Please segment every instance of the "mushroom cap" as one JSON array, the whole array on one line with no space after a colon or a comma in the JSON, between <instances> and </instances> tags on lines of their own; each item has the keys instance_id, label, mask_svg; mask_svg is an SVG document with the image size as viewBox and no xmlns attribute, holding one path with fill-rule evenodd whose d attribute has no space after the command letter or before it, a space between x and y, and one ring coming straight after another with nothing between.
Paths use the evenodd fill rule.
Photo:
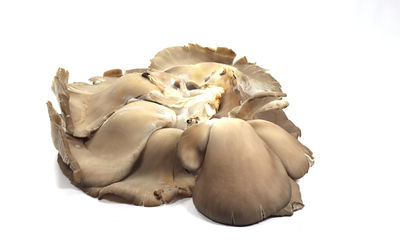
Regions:
<instances>
[{"instance_id":1,"label":"mushroom cap","mask_svg":"<svg viewBox=\"0 0 400 252\"><path fill-rule=\"evenodd\" d=\"M289 180L285 170L279 159L259 137L248 123L239 119L220 119L214 121L210 130L210 134L203 162L193 192L193 201L196 207L202 214L215 221L226 224L239 226L252 224L261 221L277 212L289 203L291 196L291 189Z\"/></svg>"},{"instance_id":2,"label":"mushroom cap","mask_svg":"<svg viewBox=\"0 0 400 252\"><path fill-rule=\"evenodd\" d=\"M89 186L104 186L122 179L130 172L133 165L138 158L152 132L160 128L170 126L175 123L175 113L167 108L154 103L143 101L139 101L128 104L114 113L90 139L85 142L81 139L68 136L63 132L61 124L61 117L57 114L49 102L49 112L52 124L52 134L55 147L59 150L64 162L70 165L74 171L76 182Z\"/></svg>"},{"instance_id":3,"label":"mushroom cap","mask_svg":"<svg viewBox=\"0 0 400 252\"><path fill-rule=\"evenodd\" d=\"M163 71L172 67L180 65L188 65L195 64L203 62L213 62L231 65L236 55L235 52L228 48L220 47L214 49L206 47L202 47L196 44L190 44L187 46L183 46L171 47L164 49L156 54L156 56L151 60L151 64L149 68L157 70Z\"/></svg>"},{"instance_id":4,"label":"mushroom cap","mask_svg":"<svg viewBox=\"0 0 400 252\"><path fill-rule=\"evenodd\" d=\"M170 201L179 196L184 197L191 196L191 190L194 185L194 176L184 171L176 155L177 144L182 133L181 129L168 128L155 131L149 138L140 158L133 169L130 175L121 181L105 187L100 191L99 196L100 199L104 198L137 205L152 206L157 206Z\"/></svg>"},{"instance_id":5,"label":"mushroom cap","mask_svg":"<svg viewBox=\"0 0 400 252\"><path fill-rule=\"evenodd\" d=\"M127 104L129 100L135 98L151 91L158 90L158 87L153 84L147 79L143 78L140 73L127 74L120 78L110 77L95 79L99 81L96 85L82 84L68 85L68 72L60 68L53 81L53 90L58 98L66 126L67 132L76 137L86 137L99 128L106 119L118 109Z\"/></svg>"},{"instance_id":6,"label":"mushroom cap","mask_svg":"<svg viewBox=\"0 0 400 252\"><path fill-rule=\"evenodd\" d=\"M276 124L263 120L253 120L248 122L254 129L258 135L277 155L280 159L284 165L289 176L293 179L298 179L302 177L307 173L309 169L313 164L313 159L312 152L308 148L301 144L298 140Z\"/></svg>"}]
</instances>

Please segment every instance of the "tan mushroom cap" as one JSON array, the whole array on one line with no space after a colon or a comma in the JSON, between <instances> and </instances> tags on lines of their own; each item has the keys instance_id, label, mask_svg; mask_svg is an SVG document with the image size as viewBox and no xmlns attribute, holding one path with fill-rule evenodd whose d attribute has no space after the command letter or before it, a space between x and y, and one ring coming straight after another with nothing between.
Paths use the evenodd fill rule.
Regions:
<instances>
[{"instance_id":1,"label":"tan mushroom cap","mask_svg":"<svg viewBox=\"0 0 400 252\"><path fill-rule=\"evenodd\" d=\"M263 142L248 123L239 119L218 119L212 125L204 159L196 183L193 193L193 201L196 207L202 214L215 221L235 226L249 225L261 221L277 212L289 203L291 196L291 189L289 179L283 166L278 157Z\"/></svg>"},{"instance_id":2,"label":"tan mushroom cap","mask_svg":"<svg viewBox=\"0 0 400 252\"><path fill-rule=\"evenodd\" d=\"M243 57L235 62L233 66L239 70L243 75L243 79L240 80L245 83L243 83L242 87L249 96L250 97L261 91L266 92L282 92L279 82L274 79L267 71L267 70L258 66L254 63L249 63L246 57Z\"/></svg>"},{"instance_id":3,"label":"tan mushroom cap","mask_svg":"<svg viewBox=\"0 0 400 252\"><path fill-rule=\"evenodd\" d=\"M55 112L50 103L48 103L50 116L52 124L52 133L54 144L59 151L65 163L69 164L74 173L74 180L78 183L87 186L104 186L122 179L130 172L133 165L138 158L152 132L160 128L170 126L175 123L175 113L167 108L154 103L143 101L140 101L131 103L116 111L88 141L84 142L83 140L67 136L63 131L61 124L61 117Z\"/></svg>"},{"instance_id":4,"label":"tan mushroom cap","mask_svg":"<svg viewBox=\"0 0 400 252\"><path fill-rule=\"evenodd\" d=\"M168 129L161 129L154 132L149 138L141 157L135 165L131 174L120 182L114 183L103 188L99 194L99 198L109 199L137 205L152 206L156 206L169 202L177 197L186 197L191 196L191 190L194 185L194 176L184 171L176 155L177 143L183 131L179 129L170 128Z\"/></svg>"},{"instance_id":5,"label":"tan mushroom cap","mask_svg":"<svg viewBox=\"0 0 400 252\"><path fill-rule=\"evenodd\" d=\"M253 120L248 122L254 129L259 136L277 155L280 159L284 165L289 176L294 179L298 179L302 177L306 174L313 163L313 159L312 152L308 148L301 144L298 140L276 124L267 121L261 120Z\"/></svg>"},{"instance_id":6,"label":"tan mushroom cap","mask_svg":"<svg viewBox=\"0 0 400 252\"><path fill-rule=\"evenodd\" d=\"M129 100L158 89L158 88L147 79L142 77L140 73L132 73L119 78L111 77L100 77L100 85L84 85L80 84L68 85L68 72L60 68L53 82L53 89L59 99L60 105L66 124L67 132L77 137L87 137L92 132L98 129L107 118L118 109L129 102ZM97 77L94 81L99 80Z\"/></svg>"},{"instance_id":7,"label":"tan mushroom cap","mask_svg":"<svg viewBox=\"0 0 400 252\"><path fill-rule=\"evenodd\" d=\"M156 54L156 56L151 60L151 64L149 68L157 70L163 71L172 67L180 65L188 65L195 64L203 62L213 62L231 65L236 55L235 52L230 49L222 47L219 47L215 49L204 47L194 44L190 44L187 46L183 46L171 47L164 49Z\"/></svg>"}]
</instances>

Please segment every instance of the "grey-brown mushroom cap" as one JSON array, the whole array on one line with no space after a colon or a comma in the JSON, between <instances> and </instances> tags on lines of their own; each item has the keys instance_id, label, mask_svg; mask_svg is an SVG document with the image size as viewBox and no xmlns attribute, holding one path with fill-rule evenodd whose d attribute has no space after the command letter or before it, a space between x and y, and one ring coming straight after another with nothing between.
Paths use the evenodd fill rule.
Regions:
<instances>
[{"instance_id":1,"label":"grey-brown mushroom cap","mask_svg":"<svg viewBox=\"0 0 400 252\"><path fill-rule=\"evenodd\" d=\"M202 47L196 44L190 44L187 46L181 46L171 47L164 49L156 54L154 58L151 60L151 64L149 68L162 71L166 70L174 66L182 65L195 64L203 62L213 62L231 65L236 55L235 52L230 49L222 47L218 47L217 49L214 49L206 47Z\"/></svg>"},{"instance_id":2,"label":"grey-brown mushroom cap","mask_svg":"<svg viewBox=\"0 0 400 252\"><path fill-rule=\"evenodd\" d=\"M63 69L59 69L53 81L53 90L57 97L62 111L63 118L65 122L66 132L77 137L88 137L92 132L96 130L117 110L127 104L130 100L159 89L147 79L142 77L140 73L134 73L125 75L120 77L110 76L120 74L117 72L105 72L105 77L95 77L91 79L94 84L92 85L84 83L76 83L68 84L68 72Z\"/></svg>"},{"instance_id":3,"label":"grey-brown mushroom cap","mask_svg":"<svg viewBox=\"0 0 400 252\"><path fill-rule=\"evenodd\" d=\"M255 131L258 135L277 155L280 159L284 165L289 176L293 179L298 179L304 176L308 172L309 168L313 165L314 159L310 150L298 141L298 140L276 124L263 120L252 120L247 122L253 127Z\"/></svg>"},{"instance_id":4,"label":"grey-brown mushroom cap","mask_svg":"<svg viewBox=\"0 0 400 252\"><path fill-rule=\"evenodd\" d=\"M291 196L291 189L289 179L283 166L279 159L259 137L248 123L239 119L219 119L214 122L210 130L210 134L203 162L193 192L193 202L197 209L203 214L214 221L230 225L240 226L253 224L263 220L277 212L289 203Z\"/></svg>"},{"instance_id":5,"label":"grey-brown mushroom cap","mask_svg":"<svg viewBox=\"0 0 400 252\"><path fill-rule=\"evenodd\" d=\"M139 157L146 144L148 138L154 130L164 127L169 127L175 123L175 113L167 108L154 103L143 101L139 101L130 103L114 113L92 137L87 141L67 135L64 131L62 126L63 122L61 117L59 116L50 103L48 103L49 113L51 121L53 142L57 150L59 151L63 161L69 165L73 171L73 177L75 182L87 187L95 187L104 186L119 181L129 174L133 165Z\"/></svg>"},{"instance_id":6,"label":"grey-brown mushroom cap","mask_svg":"<svg viewBox=\"0 0 400 252\"><path fill-rule=\"evenodd\" d=\"M248 62L246 57L242 57L232 65L236 68L246 76L251 84L251 88L257 89L269 92L282 92L280 83L268 73L267 70L253 63Z\"/></svg>"},{"instance_id":7,"label":"grey-brown mushroom cap","mask_svg":"<svg viewBox=\"0 0 400 252\"><path fill-rule=\"evenodd\" d=\"M182 133L180 129L168 128L155 131L150 137L144 150L132 169L132 173L120 181L104 187L89 187L75 182L73 175L73 170L62 159L59 154L57 161L61 170L66 177L70 179L71 183L92 197L125 203L147 206L156 206L186 197L191 197L195 181L194 176L183 169L176 155L177 142L178 142Z\"/></svg>"},{"instance_id":8,"label":"grey-brown mushroom cap","mask_svg":"<svg viewBox=\"0 0 400 252\"><path fill-rule=\"evenodd\" d=\"M183 131L179 129L169 128L157 130L151 135L141 156L129 176L119 182L114 183L101 189L99 193L99 199L104 198L137 205L152 206L157 206L171 201L178 198L191 196L191 191L194 185L194 176L186 172L182 167L177 157L177 144Z\"/></svg>"}]
</instances>

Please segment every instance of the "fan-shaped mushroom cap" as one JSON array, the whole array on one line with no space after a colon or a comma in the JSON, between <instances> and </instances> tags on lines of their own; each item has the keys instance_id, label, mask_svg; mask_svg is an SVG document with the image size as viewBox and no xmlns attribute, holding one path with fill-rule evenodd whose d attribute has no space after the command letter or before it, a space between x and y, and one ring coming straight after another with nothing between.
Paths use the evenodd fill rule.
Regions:
<instances>
[{"instance_id":1,"label":"fan-shaped mushroom cap","mask_svg":"<svg viewBox=\"0 0 400 252\"><path fill-rule=\"evenodd\" d=\"M194 44L190 44L187 46L179 47L171 47L164 49L158 53L156 55L151 61L151 64L149 68L157 70L163 71L172 67L180 65L186 65L195 64L203 62L215 62L230 65L232 64L236 54L230 49L222 47L215 49L204 47Z\"/></svg>"},{"instance_id":2,"label":"fan-shaped mushroom cap","mask_svg":"<svg viewBox=\"0 0 400 252\"><path fill-rule=\"evenodd\" d=\"M274 152L270 150L258 136L247 122L239 119L220 119L213 121L203 163L202 163L193 193L193 200L197 209L206 216L215 221L231 225L249 225L260 221L277 212L289 203L291 195L290 183L284 167Z\"/></svg>"},{"instance_id":3,"label":"fan-shaped mushroom cap","mask_svg":"<svg viewBox=\"0 0 400 252\"><path fill-rule=\"evenodd\" d=\"M248 122L254 129L259 136L278 156L284 165L289 176L294 179L298 179L306 174L313 163L313 159L312 152L298 141L298 140L283 129L275 124L267 121L261 120L253 120Z\"/></svg>"},{"instance_id":4,"label":"fan-shaped mushroom cap","mask_svg":"<svg viewBox=\"0 0 400 252\"><path fill-rule=\"evenodd\" d=\"M176 117L174 112L164 107L154 103L143 101L139 101L131 103L116 111L88 141L84 142L80 139L66 136L61 127L61 119L49 103L49 111L52 124L52 132L53 140L64 161L69 164L74 172L74 180L87 186L103 186L118 181L126 176L130 171L145 145L150 134L157 129L175 124Z\"/></svg>"},{"instance_id":5,"label":"fan-shaped mushroom cap","mask_svg":"<svg viewBox=\"0 0 400 252\"><path fill-rule=\"evenodd\" d=\"M103 122L116 110L120 108L124 105L131 99L155 90L160 90L154 85L148 79L144 78L138 73L129 74L119 78L111 77L100 77L92 80L97 82L102 86L94 85L81 85L83 84L68 85L68 72L60 68L53 82L53 89L59 99L61 108L65 119L67 132L78 137L86 137L92 132L98 129Z\"/></svg>"},{"instance_id":6,"label":"fan-shaped mushroom cap","mask_svg":"<svg viewBox=\"0 0 400 252\"><path fill-rule=\"evenodd\" d=\"M191 189L194 185L194 176L184 171L176 155L177 144L183 130L170 128L168 129L161 129L154 132L149 138L141 158L136 164L131 174L126 178L120 182L114 183L103 188L99 194L99 198L105 198L120 201L137 205L152 206L157 206L169 202L178 196L191 196Z\"/></svg>"},{"instance_id":7,"label":"fan-shaped mushroom cap","mask_svg":"<svg viewBox=\"0 0 400 252\"><path fill-rule=\"evenodd\" d=\"M233 66L238 69L242 74L243 72L243 77L240 81L240 87L243 89L241 90L249 96L247 97L251 97L260 92L282 92L279 82L274 79L267 71L267 70L258 66L254 63L249 63L246 57L242 57L241 59L237 60Z\"/></svg>"}]
</instances>

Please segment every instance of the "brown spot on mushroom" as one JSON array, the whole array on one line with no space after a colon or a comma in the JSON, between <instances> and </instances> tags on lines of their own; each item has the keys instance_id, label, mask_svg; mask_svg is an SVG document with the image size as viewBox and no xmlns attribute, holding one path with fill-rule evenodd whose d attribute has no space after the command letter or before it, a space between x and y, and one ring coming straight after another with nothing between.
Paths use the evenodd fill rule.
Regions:
<instances>
[{"instance_id":1,"label":"brown spot on mushroom","mask_svg":"<svg viewBox=\"0 0 400 252\"><path fill-rule=\"evenodd\" d=\"M120 77L124 74L122 74L122 70L120 69L110 69L112 70L105 71L103 74L104 77Z\"/></svg>"}]
</instances>

